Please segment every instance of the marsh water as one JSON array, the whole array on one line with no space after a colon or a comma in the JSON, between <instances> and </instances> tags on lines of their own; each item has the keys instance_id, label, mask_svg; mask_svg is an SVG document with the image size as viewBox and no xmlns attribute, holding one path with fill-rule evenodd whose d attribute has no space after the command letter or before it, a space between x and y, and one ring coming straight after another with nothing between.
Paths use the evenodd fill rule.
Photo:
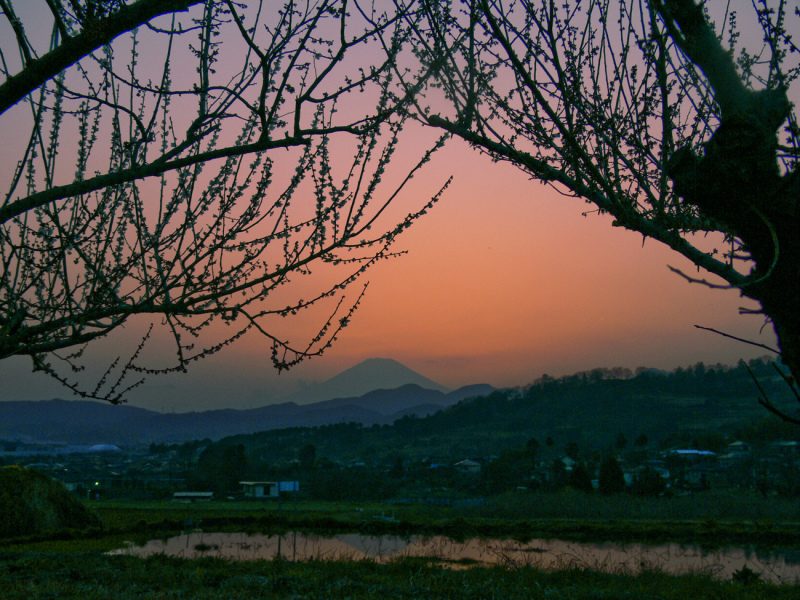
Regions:
<instances>
[{"instance_id":1,"label":"marsh water","mask_svg":"<svg viewBox=\"0 0 800 600\"><path fill-rule=\"evenodd\" d=\"M212 556L233 560L270 560L281 557L287 560L373 560L377 562L388 562L405 558L419 558L454 567L503 565L514 566L528 565L547 570L587 568L609 572L634 574L647 570L659 570L671 574L706 573L725 580L746 567L761 576L762 580L778 583L800 583L800 551L788 550L767 554L738 547L709 551L693 546L670 544L653 546L638 544L593 544L541 539L523 543L511 540L475 539L456 541L442 536L422 537L371 536L348 534L329 537L311 536L291 532L280 536L254 535L243 533L215 533L193 532L162 540L153 540L142 546L130 545L113 553L146 556L157 554L188 558Z\"/></svg>"}]
</instances>

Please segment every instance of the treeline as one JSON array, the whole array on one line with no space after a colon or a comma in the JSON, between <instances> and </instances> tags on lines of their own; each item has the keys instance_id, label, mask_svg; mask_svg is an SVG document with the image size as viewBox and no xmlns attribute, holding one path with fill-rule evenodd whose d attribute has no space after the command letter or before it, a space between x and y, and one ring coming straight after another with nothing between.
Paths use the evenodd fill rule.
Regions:
<instances>
[{"instance_id":1,"label":"treeline","mask_svg":"<svg viewBox=\"0 0 800 600\"><path fill-rule=\"evenodd\" d=\"M787 399L787 390L772 366L762 359L731 367L698 365L668 373L642 369L635 374L622 370L597 370L557 379L544 377L525 389L499 390L487 396L468 399L428 417L405 416L391 425L364 426L357 423L343 423L311 428L292 428L231 437L216 443L206 441L175 445L152 445L151 452L174 450L193 464L187 478L191 487L206 489L231 488L241 479L304 480L304 489L327 498L371 493L380 497L396 494L399 482L413 475L415 480L459 487L470 485L490 494L520 480L518 471L531 472L533 456L553 458L563 455L589 457L584 469L594 477L608 448L643 447L657 448L686 447L717 451L734 440L756 443L800 438L800 428L785 424L758 405L752 373L775 402ZM479 483L446 470L463 459L481 459L488 465ZM555 485L587 486L582 463L565 474L555 472L547 479ZM447 466L438 466L434 480L428 476L437 461ZM536 442L536 452L526 445Z\"/></svg>"},{"instance_id":2,"label":"treeline","mask_svg":"<svg viewBox=\"0 0 800 600\"><path fill-rule=\"evenodd\" d=\"M465 401L424 419L406 418L394 424L406 435L422 436L455 429L474 429L477 434L504 435L534 431L542 437L553 434L591 444L608 445L620 431L632 439L645 431L656 441L690 430L723 430L729 433L737 429L748 430L752 436L762 435L751 424L767 419L771 424L766 435L782 438L790 428L780 426L778 420L767 413L757 402L758 390L751 373L768 396L777 404L796 404L787 387L768 361L761 359L746 364L742 361L735 367L697 365L670 373L642 369L634 376L624 369L601 369L561 378L543 377L523 390L501 390L487 396Z\"/></svg>"}]
</instances>

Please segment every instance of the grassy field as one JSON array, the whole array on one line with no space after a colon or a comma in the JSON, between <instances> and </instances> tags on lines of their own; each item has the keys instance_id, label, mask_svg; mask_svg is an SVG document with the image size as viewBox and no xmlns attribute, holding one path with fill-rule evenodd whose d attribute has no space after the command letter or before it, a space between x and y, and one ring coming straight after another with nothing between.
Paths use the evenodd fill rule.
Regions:
<instances>
[{"instance_id":1,"label":"grassy field","mask_svg":"<svg viewBox=\"0 0 800 600\"><path fill-rule=\"evenodd\" d=\"M204 530L266 532L293 530L323 533L354 531L378 535L444 535L457 539L473 537L511 538L524 541L535 538L555 538L577 541L621 541L651 543L675 542L713 547L724 545L745 544L768 548L778 546L800 547L800 504L795 499L767 498L751 493L710 492L679 498L638 498L627 495L608 497L567 491L539 494L521 493L493 498L475 507L456 508L427 505L303 502L279 505L271 502L232 502L185 504L166 502L93 502L88 505L101 518L107 534L128 533L139 538L200 527Z\"/></svg>"},{"instance_id":2,"label":"grassy field","mask_svg":"<svg viewBox=\"0 0 800 600\"><path fill-rule=\"evenodd\" d=\"M404 559L384 566L367 562L311 562L292 563L281 560L232 563L218 559L185 560L159 556L146 559L103 554L130 541L141 543L197 528L207 531L240 531L270 533L295 529L321 535L337 532L398 535L440 534L459 539L478 537L527 539L556 538L583 541L633 541L649 543L677 542L712 547L739 544L800 549L800 527L796 521L763 518L766 513L696 512L681 520L675 511L680 505L659 504L628 497L607 501L595 498L593 512L579 519L574 516L586 500L572 494L500 498L469 509L421 505L394 505L326 503L284 503L279 513L277 505L252 502L197 503L93 501L88 505L103 521L103 530L68 531L46 537L4 540L0 557L0 599L77 598L85 599L124 598L376 598L543 598L554 599L651 598L789 599L800 598L800 585L769 585L745 574L736 581L717 581L706 575L670 576L648 570L638 575L604 574L582 568L547 574L530 567L497 567L462 570L450 568L421 559ZM785 519L794 513L778 499L766 499L764 506ZM619 518L620 503L631 503L627 508L632 518ZM695 497L712 507L726 499ZM740 499L739 512L750 505L750 499ZM559 517L549 513L560 505Z\"/></svg>"},{"instance_id":3,"label":"grassy field","mask_svg":"<svg viewBox=\"0 0 800 600\"><path fill-rule=\"evenodd\" d=\"M483 568L459 570L431 566L423 561L403 561L385 566L367 562L316 562L294 563L275 561L232 563L217 559L186 560L157 557L146 559L85 553L54 555L46 553L0 553L0 595L6 600L45 598L92 600L138 598L247 599L252 598L291 599L308 598L343 599L408 598L469 600L490 598L567 600L641 598L675 600L723 598L729 600L795 600L800 590L797 586L777 586L755 581L717 581L703 575L668 576L655 572L646 572L636 576L615 575L576 569L548 574L531 568Z\"/></svg>"},{"instance_id":4,"label":"grassy field","mask_svg":"<svg viewBox=\"0 0 800 600\"><path fill-rule=\"evenodd\" d=\"M627 494L606 496L599 494L587 494L568 488L557 492L510 493L492 497L469 513L479 516L507 519L531 518L544 519L575 518L628 520L632 519L702 521L710 520L736 522L748 521L800 523L800 503L797 498L772 495L766 496L754 490L712 490L674 497L639 497Z\"/></svg>"},{"instance_id":5,"label":"grassy field","mask_svg":"<svg viewBox=\"0 0 800 600\"><path fill-rule=\"evenodd\" d=\"M186 504L163 501L91 501L87 505L102 521L103 529L90 532L64 532L57 536L35 537L6 541L5 547L21 550L71 552L75 541L80 540L82 549L103 551L121 547L124 540L140 543L190 530L272 533L292 530L320 534L355 532L374 535L443 535L456 539L478 537L505 538L525 541L536 538L559 539L586 542L636 542L648 544L671 542L714 548L729 545L746 545L767 549L779 547L800 548L800 505L795 500L712 492L681 498L651 498L590 496L568 490L564 492L544 494L512 494L491 499L476 507L458 508L427 505L303 502L284 502L281 508L274 502L218 502Z\"/></svg>"}]
</instances>

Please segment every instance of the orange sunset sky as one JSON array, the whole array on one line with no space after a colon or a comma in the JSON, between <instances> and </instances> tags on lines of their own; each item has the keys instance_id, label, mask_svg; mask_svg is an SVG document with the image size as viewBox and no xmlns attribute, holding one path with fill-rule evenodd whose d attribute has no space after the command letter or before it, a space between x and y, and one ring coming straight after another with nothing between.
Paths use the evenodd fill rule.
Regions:
<instances>
[{"instance_id":1,"label":"orange sunset sky","mask_svg":"<svg viewBox=\"0 0 800 600\"><path fill-rule=\"evenodd\" d=\"M507 165L494 163L455 142L432 163L417 187L438 189L443 174L452 173L456 179L439 204L397 242L409 254L380 263L367 273L369 290L351 325L327 353L279 375L270 367L270 349L259 336L249 336L221 353L193 365L188 374L154 377L129 395L130 404L164 410L182 411L222 407L241 408L267 404L302 386L323 380L370 357L392 358L451 388L474 383L508 386L524 385L545 374L557 376L597 367L644 366L670 370L698 362L727 364L764 355L765 351L695 328L695 323L772 345L774 336L759 317L739 315L739 307L753 305L733 290L714 290L688 283L668 270L667 264L692 272L689 262L649 239L611 226L608 217L581 214L591 207L579 199L565 198ZM5 400L68 397L65 390L44 376L30 374L26 358L0 362L1 396ZM103 343L99 354L117 351L129 332L119 332Z\"/></svg>"},{"instance_id":2,"label":"orange sunset sky","mask_svg":"<svg viewBox=\"0 0 800 600\"><path fill-rule=\"evenodd\" d=\"M650 239L643 244L638 234L611 227L609 217L583 213L593 207L533 181L510 165L496 164L454 140L434 158L394 210L394 216L420 207L452 174L454 181L435 208L400 238L395 249L409 251L405 256L379 263L365 275L370 287L352 323L324 356L304 362L287 373L277 374L270 365L270 348L263 339L252 334L226 350L191 366L188 374L153 377L128 395L129 404L168 411L255 407L277 401L300 387L325 380L369 357L391 358L450 388L481 382L500 387L525 385L545 374L558 376L599 367L652 367L669 370L699 362L731 364L764 355L768 352L693 327L697 324L773 346L775 337L759 316L740 316L739 307L755 307L734 290L713 290L689 283L668 270L667 264L696 275L689 262ZM0 362L0 400L36 400L72 396L47 376L30 373L30 360L18 357ZM93 348L95 360L131 352L144 324L134 322ZM287 335L312 330L321 320L317 312L282 326ZM412 130L402 151L409 160L416 157L429 132ZM6 177L19 157L0 152L0 178ZM13 123L0 119L0 139L14 135Z\"/></svg>"}]
</instances>

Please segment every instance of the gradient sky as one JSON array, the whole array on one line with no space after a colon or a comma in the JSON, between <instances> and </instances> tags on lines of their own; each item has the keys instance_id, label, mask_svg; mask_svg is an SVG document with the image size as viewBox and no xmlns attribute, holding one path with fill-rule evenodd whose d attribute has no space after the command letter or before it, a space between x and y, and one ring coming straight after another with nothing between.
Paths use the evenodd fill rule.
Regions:
<instances>
[{"instance_id":1,"label":"gradient sky","mask_svg":"<svg viewBox=\"0 0 800 600\"><path fill-rule=\"evenodd\" d=\"M305 384L321 381L370 357L392 358L451 388L474 383L508 386L525 385L544 374L557 376L598 367L654 367L668 370L698 362L731 364L762 355L766 352L693 327L698 324L774 345L770 328L760 334L764 320L753 316L739 316L738 307L753 305L733 290L714 290L688 283L668 270L668 264L692 273L689 262L649 239L643 245L641 235L611 227L609 218L582 214L590 205L559 195L508 165L494 164L456 142L430 166L433 173L452 173L456 179L440 203L401 239L398 247L408 250L408 255L378 264L367 275L370 284L365 300L341 338L327 353L278 376L270 366L270 351L261 338L251 335L222 353L192 365L188 374L154 377L128 397L132 405L180 411L221 407L243 408L269 403ZM42 375L29 374L25 358L0 362L1 396L2 400L65 397L65 390ZM97 349L103 354L117 350L119 342L114 335Z\"/></svg>"},{"instance_id":2,"label":"gradient sky","mask_svg":"<svg viewBox=\"0 0 800 600\"><path fill-rule=\"evenodd\" d=\"M699 362L732 364L763 355L767 352L693 327L698 324L774 346L774 335L758 316L739 316L739 306L754 307L734 290L713 290L687 282L668 270L667 264L695 274L689 262L650 239L643 244L638 234L611 227L609 217L581 214L592 207L530 180L510 165L496 164L455 141L434 158L394 216L412 209L436 192L449 174L456 178L438 205L399 240L397 248L408 250L408 255L381 263L368 272L369 290L351 325L327 353L278 376L270 365L270 348L257 336L247 337L225 351L191 366L188 374L153 377L129 395L129 404L173 412L225 407L246 408L271 403L305 385L325 380L369 357L392 358L452 389L475 382L504 386L522 386L545 374L558 376L598 367L652 367L669 370ZM17 358L0 362L0 400L34 400L70 396L67 390L43 375L31 374L29 359ZM116 355L133 341L144 324L134 322L124 330L97 344L94 352L99 356ZM7 173L17 158L0 155L0 174ZM9 135L8 124L0 120L0 138ZM299 329L313 327L314 320L293 323Z\"/></svg>"}]
</instances>

